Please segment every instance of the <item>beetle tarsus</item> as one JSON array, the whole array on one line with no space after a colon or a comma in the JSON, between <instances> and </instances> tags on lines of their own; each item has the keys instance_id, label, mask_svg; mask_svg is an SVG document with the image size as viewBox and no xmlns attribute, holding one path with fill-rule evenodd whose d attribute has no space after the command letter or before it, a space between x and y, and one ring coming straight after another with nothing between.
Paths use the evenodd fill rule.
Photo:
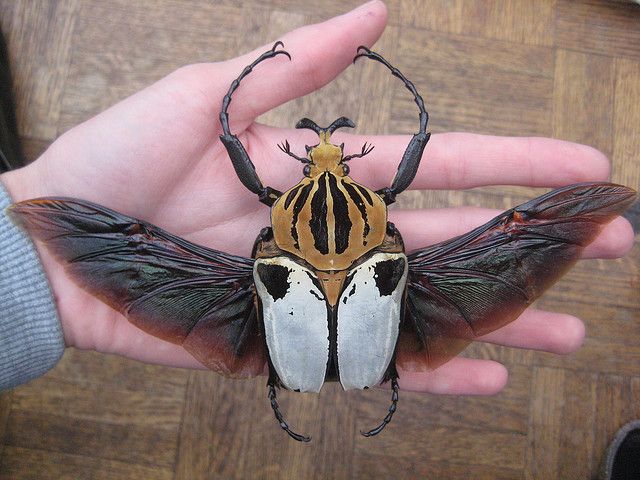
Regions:
<instances>
[{"instance_id":1,"label":"beetle tarsus","mask_svg":"<svg viewBox=\"0 0 640 480\"><path fill-rule=\"evenodd\" d=\"M276 389L274 383L269 383L268 386L269 387L268 396L270 403L275 415L276 419L279 423L280 427L293 439L301 442L309 442L312 438L308 436L304 436L292 431L284 419L282 413L280 412L278 403L276 399Z\"/></svg>"},{"instance_id":2,"label":"beetle tarsus","mask_svg":"<svg viewBox=\"0 0 640 480\"><path fill-rule=\"evenodd\" d=\"M396 378L391 378L392 392L392 402L385 417L379 425L373 429L366 432L360 432L362 436L369 437L374 436L380 433L390 422L396 410L399 397L398 392L398 384Z\"/></svg>"}]
</instances>

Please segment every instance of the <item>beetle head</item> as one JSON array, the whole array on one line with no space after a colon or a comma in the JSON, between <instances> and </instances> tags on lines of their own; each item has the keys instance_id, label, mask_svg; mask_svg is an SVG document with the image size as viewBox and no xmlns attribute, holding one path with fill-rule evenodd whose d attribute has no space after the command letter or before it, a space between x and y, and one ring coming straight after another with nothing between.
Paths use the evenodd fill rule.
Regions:
<instances>
[{"instance_id":1,"label":"beetle head","mask_svg":"<svg viewBox=\"0 0 640 480\"><path fill-rule=\"evenodd\" d=\"M343 127L355 128L355 124L346 117L340 117L329 126L325 128L320 127L314 122L307 118L303 118L296 124L296 128L300 129L302 128L311 129L319 135L320 142L316 145L312 146L306 146L309 163L305 168L304 172L307 177L315 177L326 170L340 176L348 175L348 168L346 164L343 164L343 145L335 145L330 142L330 135L337 129Z\"/></svg>"}]
</instances>

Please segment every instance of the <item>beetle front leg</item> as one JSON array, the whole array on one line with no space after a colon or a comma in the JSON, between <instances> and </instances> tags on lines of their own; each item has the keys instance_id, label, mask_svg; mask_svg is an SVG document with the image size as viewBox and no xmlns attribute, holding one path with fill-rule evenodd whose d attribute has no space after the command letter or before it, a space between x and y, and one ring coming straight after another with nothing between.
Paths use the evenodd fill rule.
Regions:
<instances>
[{"instance_id":1,"label":"beetle front leg","mask_svg":"<svg viewBox=\"0 0 640 480\"><path fill-rule=\"evenodd\" d=\"M419 109L420 128L418 133L414 135L404 153L393 181L391 187L387 187L375 192L382 197L387 205L394 203L396 195L405 190L411 183L415 177L421 160L424 149L430 137L430 133L426 132L428 120L428 114L424 105L424 101L417 91L413 83L404 76L397 68L393 66L379 54L371 51L366 47L362 46L358 48L354 61L363 56L378 61L387 67L391 72L395 76L401 80L409 91L413 94L415 102Z\"/></svg>"},{"instance_id":2,"label":"beetle front leg","mask_svg":"<svg viewBox=\"0 0 640 480\"><path fill-rule=\"evenodd\" d=\"M394 203L396 195L405 190L411 183L415 177L421 160L424 149L430 137L430 133L423 132L414 135L406 149L391 186L376 191L377 194L381 196L387 205Z\"/></svg>"},{"instance_id":3,"label":"beetle front leg","mask_svg":"<svg viewBox=\"0 0 640 480\"><path fill-rule=\"evenodd\" d=\"M226 134L219 137L224 145L232 162L235 171L242 184L249 190L258 195L260 201L268 206L272 206L275 202L283 193L270 187L264 187L261 182L258 176L254 165L239 139L233 134Z\"/></svg>"},{"instance_id":4,"label":"beetle front leg","mask_svg":"<svg viewBox=\"0 0 640 480\"><path fill-rule=\"evenodd\" d=\"M238 78L233 81L228 91L223 100L222 107L220 114L220 120L223 132L220 138L228 153L237 175L244 186L252 192L258 195L261 202L271 206L283 193L270 187L264 187L261 182L256 172L255 167L244 147L238 138L230 132L228 120L228 109L232 95L238 87L243 78L247 76L259 63L267 59L272 58L280 54L286 55L290 60L291 57L289 53L283 50L277 50L277 46L283 46L282 42L276 42L272 48L258 57L255 61L243 69Z\"/></svg>"}]
</instances>

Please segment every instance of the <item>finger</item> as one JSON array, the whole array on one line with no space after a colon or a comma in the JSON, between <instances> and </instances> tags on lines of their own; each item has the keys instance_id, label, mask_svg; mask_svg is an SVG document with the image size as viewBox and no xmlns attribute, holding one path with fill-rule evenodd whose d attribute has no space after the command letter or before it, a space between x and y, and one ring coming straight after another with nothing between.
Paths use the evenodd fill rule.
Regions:
<instances>
[{"instance_id":1,"label":"finger","mask_svg":"<svg viewBox=\"0 0 640 480\"><path fill-rule=\"evenodd\" d=\"M520 317L511 323L491 333L478 338L479 341L519 348L523 348L544 351L559 354L567 354L578 350L584 341L585 327L582 321L571 315L534 309L528 309L520 315Z\"/></svg>"},{"instance_id":2,"label":"finger","mask_svg":"<svg viewBox=\"0 0 640 480\"><path fill-rule=\"evenodd\" d=\"M502 212L497 210L465 207L426 210L389 210L389 219L397 226L402 235L407 252L438 243L468 232L477 227L487 222ZM634 233L631 225L624 217L618 217L604 227L599 235L582 253L582 258L616 258L624 256L633 247Z\"/></svg>"},{"instance_id":3,"label":"finger","mask_svg":"<svg viewBox=\"0 0 640 480\"><path fill-rule=\"evenodd\" d=\"M464 133L433 134L426 148L415 179L411 185L411 189L461 189L489 185L521 185L543 187L556 187L578 182L607 180L610 173L610 164L606 156L592 147L555 139L528 137L503 137ZM359 150L365 141L372 143L376 147L367 157L350 163L353 178L366 180L367 184L377 189L390 185L409 140L410 136L351 136L337 131L335 136L338 144L345 141L345 155Z\"/></svg>"},{"instance_id":4,"label":"finger","mask_svg":"<svg viewBox=\"0 0 640 480\"><path fill-rule=\"evenodd\" d=\"M544 138L491 136L467 133L445 133L433 135L426 148L418 172L409 189L460 189L491 185L521 185L539 187L557 187L579 182L594 181L606 181L610 173L610 163L605 155L591 147L566 141ZM338 131L331 137L334 144L345 143L344 151L346 155L359 152L366 141L375 147L368 156L350 161L351 176L357 181L373 189L377 189L390 186L411 136L361 136ZM256 162L269 165L272 181L281 182L300 177L299 170L291 167L291 163L277 149L276 144L286 139L290 142L294 152L304 155L304 144L313 144L314 134L308 131L279 129L257 124L252 132L259 140L260 150L253 155Z\"/></svg>"},{"instance_id":5,"label":"finger","mask_svg":"<svg viewBox=\"0 0 640 480\"><path fill-rule=\"evenodd\" d=\"M335 17L321 23L301 27L282 36L278 39L284 43L284 48L291 56L290 63L283 54L260 64L252 74L246 77L236 92L241 101L231 101L230 117L232 122L251 121L261 114L277 106L321 88L332 80L353 61L358 45L372 46L385 28L387 16L386 7L382 1L374 0L343 15ZM218 108L220 99L227 91L231 83L247 65L273 46L272 42L251 52L220 64L205 64L194 66L202 73L197 80Z\"/></svg>"},{"instance_id":6,"label":"finger","mask_svg":"<svg viewBox=\"0 0 640 480\"><path fill-rule=\"evenodd\" d=\"M456 357L435 370L424 372L414 372L403 370L399 370L399 385L402 390L439 394L464 395L494 395L504 388L508 377L508 373L505 367L500 363L488 360L471 359L462 357Z\"/></svg>"}]
</instances>

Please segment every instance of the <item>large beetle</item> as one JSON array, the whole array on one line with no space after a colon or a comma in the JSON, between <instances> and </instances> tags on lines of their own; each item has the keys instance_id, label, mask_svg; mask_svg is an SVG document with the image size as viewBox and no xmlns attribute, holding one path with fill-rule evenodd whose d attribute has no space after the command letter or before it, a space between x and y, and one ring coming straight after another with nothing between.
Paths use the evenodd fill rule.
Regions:
<instances>
[{"instance_id":1,"label":"large beetle","mask_svg":"<svg viewBox=\"0 0 640 480\"><path fill-rule=\"evenodd\" d=\"M268 365L268 395L279 425L295 440L306 441L310 438L294 433L283 419L276 400L276 387L303 392L318 392L326 380L340 381L344 389L363 389L390 381L393 401L381 424L363 435L376 435L390 422L398 401L398 367L419 372L437 367L462 351L471 340L510 323L547 288L569 269L605 224L621 213L636 198L633 189L606 183L584 183L557 189L500 215L465 235L405 255L401 235L387 219L387 206L412 183L429 137L426 108L414 85L378 54L360 46L355 58L368 57L385 65L411 91L419 110L419 129L406 148L391 186L375 192L349 178L348 160L366 156L374 148L365 144L358 154L344 155L343 146L330 143L334 130L355 125L343 116L324 129L305 117L295 126L316 131L320 141L307 149L305 157L294 154L286 141L279 149L303 164L304 179L284 193L263 186L243 145L229 130L227 109L239 84L260 62L281 54L291 58L279 42L244 69L225 95L220 116L222 139L241 182L271 209L271 227L263 229L256 241L251 259L231 255L190 243L155 226L85 201L67 198L45 198L20 202L9 209L13 218L65 263L67 272L78 284L126 316L135 325L154 336L182 345L204 365L224 375L239 377L260 375Z\"/></svg>"}]
</instances>

